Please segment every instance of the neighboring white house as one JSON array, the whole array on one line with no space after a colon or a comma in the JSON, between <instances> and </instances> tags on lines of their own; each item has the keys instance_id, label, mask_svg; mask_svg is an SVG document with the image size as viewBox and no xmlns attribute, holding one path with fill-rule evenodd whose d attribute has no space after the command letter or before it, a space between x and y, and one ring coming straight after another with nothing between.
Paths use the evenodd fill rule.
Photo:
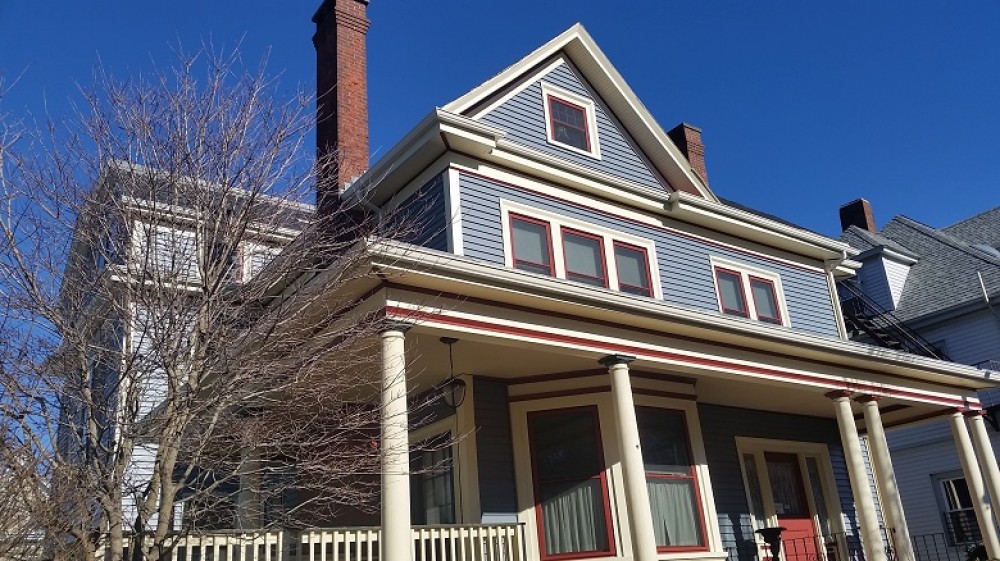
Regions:
<instances>
[{"instance_id":1,"label":"neighboring white house","mask_svg":"<svg viewBox=\"0 0 1000 561\"><path fill-rule=\"evenodd\" d=\"M906 348L920 344L885 329L895 324L917 335L928 351L956 362L979 367L987 379L1000 378L1000 206L943 228L935 228L903 216L896 216L878 231L869 204L861 199L842 208L845 229L841 239L862 252L855 258L863 263L855 286L875 304L866 315L881 314L881 319L868 334L859 323L858 336L863 339L884 338L884 342L896 340ZM981 541L980 530L973 506L974 493L970 493L950 431L944 418L889 431L888 438L910 531L915 535L942 535L948 544L963 545ZM979 392L990 426L990 438L994 450L1000 450L996 412L1000 394L995 390ZM844 290L847 321L859 303Z\"/></svg>"}]
</instances>

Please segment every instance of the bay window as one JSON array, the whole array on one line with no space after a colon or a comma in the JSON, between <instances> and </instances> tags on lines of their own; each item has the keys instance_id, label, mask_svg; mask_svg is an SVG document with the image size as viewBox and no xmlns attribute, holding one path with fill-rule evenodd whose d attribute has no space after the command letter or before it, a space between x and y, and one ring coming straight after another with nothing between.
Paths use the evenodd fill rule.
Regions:
<instances>
[{"instance_id":1,"label":"bay window","mask_svg":"<svg viewBox=\"0 0 1000 561\"><path fill-rule=\"evenodd\" d=\"M539 538L543 559L562 559L614 555L608 489L600 438L597 411L595 407L574 408L536 412L528 414L528 427Z\"/></svg>"},{"instance_id":2,"label":"bay window","mask_svg":"<svg viewBox=\"0 0 1000 561\"><path fill-rule=\"evenodd\" d=\"M636 413L646 474L646 478L657 546L660 551L686 551L707 549L707 545L697 475L692 461L684 412L680 411L638 406Z\"/></svg>"}]
</instances>

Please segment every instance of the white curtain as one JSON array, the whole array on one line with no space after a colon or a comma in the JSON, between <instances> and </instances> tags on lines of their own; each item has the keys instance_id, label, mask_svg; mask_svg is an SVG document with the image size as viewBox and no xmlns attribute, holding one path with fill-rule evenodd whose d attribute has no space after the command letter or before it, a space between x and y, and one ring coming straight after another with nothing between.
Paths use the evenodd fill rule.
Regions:
<instances>
[{"instance_id":1,"label":"white curtain","mask_svg":"<svg viewBox=\"0 0 1000 561\"><path fill-rule=\"evenodd\" d=\"M649 493L656 540L658 546L703 546L699 519L694 494L693 481L684 479L647 478L647 488Z\"/></svg>"},{"instance_id":2,"label":"white curtain","mask_svg":"<svg viewBox=\"0 0 1000 561\"><path fill-rule=\"evenodd\" d=\"M550 555L573 552L604 551L608 549L600 482L596 480L589 480L575 484L560 484L557 493L543 500L542 510L546 553Z\"/></svg>"}]
</instances>

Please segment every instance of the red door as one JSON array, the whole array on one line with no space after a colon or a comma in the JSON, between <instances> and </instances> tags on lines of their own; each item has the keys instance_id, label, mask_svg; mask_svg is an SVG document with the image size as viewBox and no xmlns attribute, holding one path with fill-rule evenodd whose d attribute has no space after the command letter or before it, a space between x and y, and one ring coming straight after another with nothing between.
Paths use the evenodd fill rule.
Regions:
<instances>
[{"instance_id":1,"label":"red door","mask_svg":"<svg viewBox=\"0 0 1000 561\"><path fill-rule=\"evenodd\" d=\"M779 526L783 527L782 538L782 555L786 561L815 561L819 558L813 518L807 501L804 484L797 454L764 453L773 504Z\"/></svg>"}]
</instances>

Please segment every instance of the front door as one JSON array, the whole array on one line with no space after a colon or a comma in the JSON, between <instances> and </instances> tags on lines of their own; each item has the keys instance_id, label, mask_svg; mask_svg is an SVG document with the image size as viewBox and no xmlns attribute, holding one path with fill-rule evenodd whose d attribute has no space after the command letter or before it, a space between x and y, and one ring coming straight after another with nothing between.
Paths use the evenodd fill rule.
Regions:
<instances>
[{"instance_id":1,"label":"front door","mask_svg":"<svg viewBox=\"0 0 1000 561\"><path fill-rule=\"evenodd\" d=\"M785 561L814 561L817 557L817 542L814 520L807 498L798 455L785 453L765 452L764 457L773 508L779 527L784 528L781 535Z\"/></svg>"}]
</instances>

